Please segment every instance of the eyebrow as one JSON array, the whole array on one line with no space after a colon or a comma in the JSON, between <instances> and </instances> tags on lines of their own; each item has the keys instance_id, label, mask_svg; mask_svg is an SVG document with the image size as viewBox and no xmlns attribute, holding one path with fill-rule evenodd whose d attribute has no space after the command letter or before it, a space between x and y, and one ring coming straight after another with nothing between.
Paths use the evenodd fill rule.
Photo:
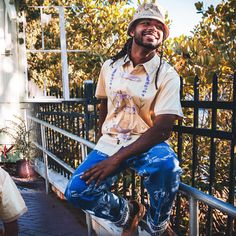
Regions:
<instances>
[{"instance_id":1,"label":"eyebrow","mask_svg":"<svg viewBox=\"0 0 236 236\"><path fill-rule=\"evenodd\" d=\"M150 21L154 21L159 25L157 26L162 26L160 27L164 28L163 24L157 20L153 19L147 19L149 18L145 19L140 19L140 21L136 23L139 23L145 21L152 22Z\"/></svg>"},{"instance_id":2,"label":"eyebrow","mask_svg":"<svg viewBox=\"0 0 236 236\"><path fill-rule=\"evenodd\" d=\"M157 20L153 19L147 19L143 18L145 19L140 19L139 23L140 22L145 21L150 21L148 22L154 21L158 24L160 25L164 25L162 23Z\"/></svg>"}]
</instances>

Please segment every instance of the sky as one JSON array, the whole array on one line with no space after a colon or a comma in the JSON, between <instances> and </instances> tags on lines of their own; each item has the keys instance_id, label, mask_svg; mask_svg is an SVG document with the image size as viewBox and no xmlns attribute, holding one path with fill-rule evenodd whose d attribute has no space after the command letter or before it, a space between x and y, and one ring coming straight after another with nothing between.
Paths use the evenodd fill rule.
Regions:
<instances>
[{"instance_id":1,"label":"sky","mask_svg":"<svg viewBox=\"0 0 236 236\"><path fill-rule=\"evenodd\" d=\"M221 0L156 0L157 3L161 5L164 9L168 11L168 13L169 17L172 22L170 28L170 37L177 37L183 34L187 35L191 35L191 30L193 30L194 26L198 24L198 23L201 19L202 15L197 13L194 3L199 2L197 1L203 2L205 10L207 7L211 5L215 6L222 2Z\"/></svg>"}]
</instances>

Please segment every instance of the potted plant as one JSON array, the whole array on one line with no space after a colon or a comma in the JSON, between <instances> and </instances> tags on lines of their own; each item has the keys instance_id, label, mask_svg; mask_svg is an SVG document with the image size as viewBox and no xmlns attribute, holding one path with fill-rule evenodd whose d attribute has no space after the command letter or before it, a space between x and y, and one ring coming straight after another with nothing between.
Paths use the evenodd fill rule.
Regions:
<instances>
[{"instance_id":1,"label":"potted plant","mask_svg":"<svg viewBox=\"0 0 236 236\"><path fill-rule=\"evenodd\" d=\"M16 171L18 176L22 178L29 178L33 177L35 173L32 167L32 161L34 158L36 154L36 149L32 141L32 128L27 128L25 120L19 117L15 117L15 120L13 120L7 121L7 126L1 129L0 132L5 134L9 136L10 137L12 141L12 145L3 151L2 152L3 158L4 156L6 160L13 156L14 156L16 164Z\"/></svg>"}]
</instances>

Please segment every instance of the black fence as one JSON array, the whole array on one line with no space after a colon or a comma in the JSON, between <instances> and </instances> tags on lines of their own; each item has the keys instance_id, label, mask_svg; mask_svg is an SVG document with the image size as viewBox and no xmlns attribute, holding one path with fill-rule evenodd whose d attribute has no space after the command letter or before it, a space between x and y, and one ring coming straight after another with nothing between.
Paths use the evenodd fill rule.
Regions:
<instances>
[{"instance_id":1,"label":"black fence","mask_svg":"<svg viewBox=\"0 0 236 236\"><path fill-rule=\"evenodd\" d=\"M235 197L236 143L236 74L233 77L221 78L216 75L209 79L200 79L196 77L191 80L183 78L181 89L181 99L184 113L186 118L176 124L170 141L178 155L183 170L182 181L204 192L221 199L234 205ZM57 103L35 103L32 109L33 115L38 118L93 142L96 140L98 112L98 102L93 96L94 88L90 83L84 89L83 94L83 98L72 101ZM224 214L212 209L204 204L200 204L200 229L201 235L233 235L236 231L235 221ZM47 148L58 157L75 168L81 161L81 148L79 144L61 135L50 129L46 129ZM129 199L138 198L145 204L148 202L148 197L142 183L143 179L136 176L132 170L127 170L113 188L116 193L124 196ZM179 235L186 235L188 228L189 210L188 199L182 195L178 193L171 220ZM51 160L49 164L54 169L69 177L68 173Z\"/></svg>"},{"instance_id":2,"label":"black fence","mask_svg":"<svg viewBox=\"0 0 236 236\"><path fill-rule=\"evenodd\" d=\"M181 93L182 105L186 119L173 128L176 135L176 140L175 147L182 167L184 171L182 181L204 192L221 199L234 205L235 197L236 144L236 74L231 78L224 79L220 78L215 74L210 81L201 85L201 80L197 77L194 78L194 83L190 85L187 79L182 79ZM233 220L211 208L201 204L200 207L200 231L202 235L232 235L236 230ZM175 225L185 225L184 218L189 216L185 212L186 207L185 200L182 196L178 196L175 210L176 214L175 221ZM203 96L203 93L207 86L208 90Z\"/></svg>"}]
</instances>

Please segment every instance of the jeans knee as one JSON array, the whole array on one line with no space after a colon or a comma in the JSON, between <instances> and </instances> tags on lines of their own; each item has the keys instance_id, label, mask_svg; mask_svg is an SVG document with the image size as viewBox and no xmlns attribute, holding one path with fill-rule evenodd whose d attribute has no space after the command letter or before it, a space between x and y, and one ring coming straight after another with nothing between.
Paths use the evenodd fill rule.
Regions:
<instances>
[{"instance_id":1,"label":"jeans knee","mask_svg":"<svg viewBox=\"0 0 236 236\"><path fill-rule=\"evenodd\" d=\"M66 188L64 195L67 200L68 201L73 204L73 205L81 208L80 204L82 195L81 193L85 191L87 188L87 186L85 182L80 179L76 178L72 178L69 182Z\"/></svg>"},{"instance_id":2,"label":"jeans knee","mask_svg":"<svg viewBox=\"0 0 236 236\"><path fill-rule=\"evenodd\" d=\"M174 157L172 161L168 163L164 169L165 176L167 181L169 182L172 187L180 185L179 184L180 180L180 176L182 172L182 169L180 168L178 160L175 158Z\"/></svg>"}]
</instances>

